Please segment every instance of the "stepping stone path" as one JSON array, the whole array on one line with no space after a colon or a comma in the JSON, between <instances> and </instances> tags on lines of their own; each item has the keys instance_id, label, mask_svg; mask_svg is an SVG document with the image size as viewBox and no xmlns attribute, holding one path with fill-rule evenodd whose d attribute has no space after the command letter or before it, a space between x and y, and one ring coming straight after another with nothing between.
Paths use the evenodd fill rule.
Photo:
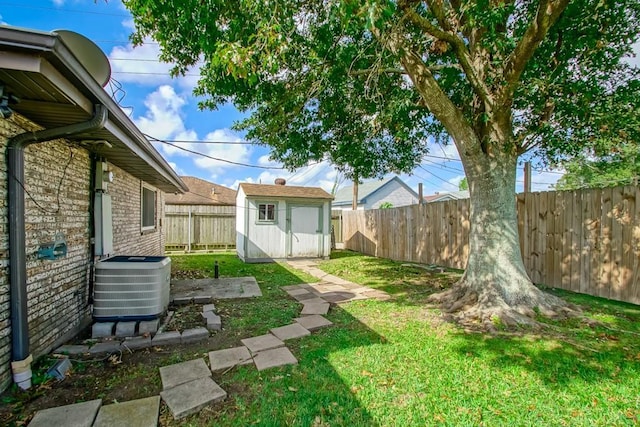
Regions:
<instances>
[{"instance_id":1,"label":"stepping stone path","mask_svg":"<svg viewBox=\"0 0 640 427\"><path fill-rule=\"evenodd\" d=\"M384 292L361 286L325 273L316 267L315 261L289 261L295 267L323 280L319 283L287 286L281 288L303 305L300 317L294 319L295 323L272 329L268 334L240 340L244 346L208 352L210 368L202 358L159 368L163 389L159 396L102 406L102 399L37 411L28 427L46 427L56 425L68 427L110 427L132 425L144 427L157 425L160 397L166 403L176 420L198 412L208 405L225 399L227 394L211 377L212 371L225 373L236 366L254 364L259 371L275 367L298 364L297 359L285 345L285 341L310 335L311 331L332 325L331 321L320 315L328 312L330 305L371 298L386 300L390 296ZM182 333L158 331L152 339L135 338L123 341L122 347L130 345L165 345L191 341L200 335L209 334L206 328L196 328ZM73 354L91 352L112 351L121 347L120 341L114 340L96 344L90 348L86 346L63 346L56 350ZM214 304L206 304L203 308L203 317L207 322L208 330L219 323ZM94 327L94 332L109 337L118 326L113 324ZM158 325L150 324L143 327L152 330ZM198 295L204 303L207 298Z\"/></svg>"}]
</instances>

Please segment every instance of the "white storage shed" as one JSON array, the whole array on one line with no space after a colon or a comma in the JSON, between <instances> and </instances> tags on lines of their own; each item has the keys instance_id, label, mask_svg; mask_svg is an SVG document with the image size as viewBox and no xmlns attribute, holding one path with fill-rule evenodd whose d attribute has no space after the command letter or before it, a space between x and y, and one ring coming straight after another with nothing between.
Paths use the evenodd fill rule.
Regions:
<instances>
[{"instance_id":1,"label":"white storage shed","mask_svg":"<svg viewBox=\"0 0 640 427\"><path fill-rule=\"evenodd\" d=\"M331 201L333 197L323 189L315 187L284 186L284 180L275 180L283 184L272 185L243 183L239 185L236 201L236 227L237 235L236 246L238 255L244 262L265 262L290 258L327 258L330 254Z\"/></svg>"}]
</instances>

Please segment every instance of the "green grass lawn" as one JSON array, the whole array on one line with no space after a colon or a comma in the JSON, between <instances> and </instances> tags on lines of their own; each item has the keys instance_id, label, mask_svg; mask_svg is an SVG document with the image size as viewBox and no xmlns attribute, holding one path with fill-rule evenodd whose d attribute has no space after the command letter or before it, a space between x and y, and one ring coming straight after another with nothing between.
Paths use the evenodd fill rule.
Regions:
<instances>
[{"instance_id":1,"label":"green grass lawn","mask_svg":"<svg viewBox=\"0 0 640 427\"><path fill-rule=\"evenodd\" d=\"M599 322L601 326L575 319L560 322L540 319L549 326L538 331L512 330L493 335L468 332L441 320L439 310L425 303L430 294L449 286L461 276L458 270L439 274L393 262L341 250L319 265L324 271L390 293L389 301L365 300L333 307L327 316L335 325L286 344L300 361L298 365L258 372L253 366L243 366L212 377L229 393L226 400L183 420L175 422L163 405L160 420L162 426L437 426L631 426L640 425L640 307L576 294L557 293L582 308L586 318ZM212 336L207 343L150 350L123 355L121 364L84 364L85 372L77 370L59 386L52 384L5 410L5 422L16 425L42 407L101 397L107 403L151 396L161 391L158 367L207 355L208 351L240 345L240 339L265 333L272 327L287 325L299 314L300 306L279 287L317 280L284 264L244 264L233 254L172 256L173 277L211 277L217 259L222 277L256 276L264 297L214 302L222 314L224 330Z\"/></svg>"},{"instance_id":2,"label":"green grass lawn","mask_svg":"<svg viewBox=\"0 0 640 427\"><path fill-rule=\"evenodd\" d=\"M608 327L591 327L582 321L549 322L550 327L542 332L512 331L493 336L466 332L450 324L440 322L438 310L424 304L428 295L454 282L460 273L454 271L433 275L421 269L347 252L337 252L332 259L321 264L323 270L358 283L387 291L393 298L388 301L359 301L333 308L328 316L336 325L288 345L300 361L297 366L260 372L251 367L242 367L215 379L230 393L228 401L219 411L210 410L187 420L186 425L337 426L506 425L631 426L640 424L640 307L567 293L560 295L582 307L586 316L599 321Z\"/></svg>"}]
</instances>

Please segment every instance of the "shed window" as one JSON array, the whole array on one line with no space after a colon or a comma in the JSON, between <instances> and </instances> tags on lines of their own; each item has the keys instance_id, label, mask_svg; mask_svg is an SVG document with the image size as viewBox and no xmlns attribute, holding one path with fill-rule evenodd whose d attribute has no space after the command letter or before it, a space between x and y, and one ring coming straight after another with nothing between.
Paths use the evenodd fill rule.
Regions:
<instances>
[{"instance_id":1,"label":"shed window","mask_svg":"<svg viewBox=\"0 0 640 427\"><path fill-rule=\"evenodd\" d=\"M141 217L142 221L142 230L150 230L155 228L156 216L156 191L149 188L143 186L142 189Z\"/></svg>"},{"instance_id":2,"label":"shed window","mask_svg":"<svg viewBox=\"0 0 640 427\"><path fill-rule=\"evenodd\" d=\"M275 217L276 205L272 203L260 203L258 206L258 222L275 222Z\"/></svg>"}]
</instances>

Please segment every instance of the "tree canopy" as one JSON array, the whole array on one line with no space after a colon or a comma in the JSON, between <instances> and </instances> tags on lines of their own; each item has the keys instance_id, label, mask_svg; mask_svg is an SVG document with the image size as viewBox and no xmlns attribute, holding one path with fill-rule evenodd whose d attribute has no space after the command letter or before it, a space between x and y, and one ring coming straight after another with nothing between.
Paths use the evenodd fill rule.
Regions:
<instances>
[{"instance_id":1,"label":"tree canopy","mask_svg":"<svg viewBox=\"0 0 640 427\"><path fill-rule=\"evenodd\" d=\"M622 60L638 37L640 3L636 0L347 0L124 0L136 24L135 43L149 36L160 44L162 60L174 62L176 75L200 63L201 78L195 93L204 97L203 108L214 108L228 101L251 116L236 125L250 140L270 146L272 158L294 168L327 157L348 176L360 179L393 171L410 171L426 151L428 136L442 143L455 143L463 163L471 197L470 253L465 276L449 294L447 310L469 312L468 307L484 307L473 314L488 322L495 316L520 322L535 316L533 308L550 315L562 302L538 291L528 279L518 245L516 214L513 198L517 157L528 152L550 162L559 162L588 151L607 138L617 144L637 121L637 71ZM624 119L613 120L616 111L625 111Z\"/></svg>"}]
</instances>

